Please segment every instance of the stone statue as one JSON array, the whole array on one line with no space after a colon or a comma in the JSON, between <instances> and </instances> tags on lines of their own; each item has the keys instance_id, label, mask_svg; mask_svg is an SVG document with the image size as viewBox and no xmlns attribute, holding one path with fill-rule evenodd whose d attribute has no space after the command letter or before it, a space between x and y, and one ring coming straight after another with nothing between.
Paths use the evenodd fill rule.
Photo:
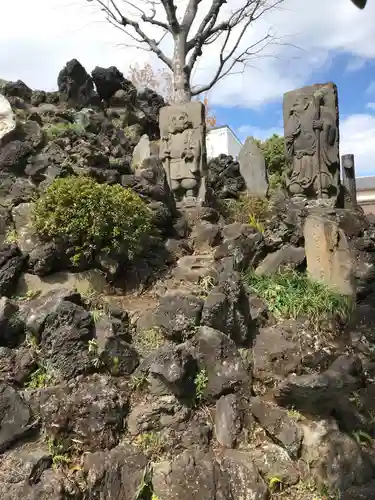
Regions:
<instances>
[{"instance_id":1,"label":"stone statue","mask_svg":"<svg viewBox=\"0 0 375 500\"><path fill-rule=\"evenodd\" d=\"M16 125L13 112L10 104L8 100L4 96L0 94L0 143L4 137L15 129Z\"/></svg>"},{"instance_id":2,"label":"stone statue","mask_svg":"<svg viewBox=\"0 0 375 500\"><path fill-rule=\"evenodd\" d=\"M168 182L177 200L181 201L187 199L191 200L204 197L205 192L204 179L206 171L205 125L203 104L199 102L193 102L182 105L175 105L162 108L160 112L160 129L161 135L159 156L162 161L167 174Z\"/></svg>"},{"instance_id":3,"label":"stone statue","mask_svg":"<svg viewBox=\"0 0 375 500\"><path fill-rule=\"evenodd\" d=\"M287 188L291 196L302 196L312 199L325 199L332 198L336 199L338 195L340 179L339 174L338 122L337 99L336 87L332 84L316 85L284 94L284 130L286 153L290 161L290 165L287 174Z\"/></svg>"}]
</instances>

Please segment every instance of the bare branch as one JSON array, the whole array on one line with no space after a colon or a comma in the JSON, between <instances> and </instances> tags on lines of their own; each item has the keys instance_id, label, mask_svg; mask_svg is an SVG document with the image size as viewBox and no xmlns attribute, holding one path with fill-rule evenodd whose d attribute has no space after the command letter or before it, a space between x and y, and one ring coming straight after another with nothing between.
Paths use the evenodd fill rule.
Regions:
<instances>
[{"instance_id":1,"label":"bare branch","mask_svg":"<svg viewBox=\"0 0 375 500\"><path fill-rule=\"evenodd\" d=\"M168 67L172 69L172 60L160 49L159 44L156 40L149 37L141 28L138 22L126 16L124 16L118 7L115 0L109 0L108 6L105 2L105 0L87 0L95 2L100 5L102 10L106 14L107 19L110 23L123 31L134 40L140 43L148 45L150 51L154 52L160 60L164 62ZM145 21L159 26L164 28L163 23L156 22L151 18L145 20ZM139 38L137 39L128 30L129 27L133 29ZM167 24L165 28L168 28Z\"/></svg>"},{"instance_id":2,"label":"bare branch","mask_svg":"<svg viewBox=\"0 0 375 500\"><path fill-rule=\"evenodd\" d=\"M172 32L172 33L176 34L180 31L180 26L176 16L176 7L174 4L174 0L161 0L161 2L163 6L167 16L168 23Z\"/></svg>"}]
</instances>

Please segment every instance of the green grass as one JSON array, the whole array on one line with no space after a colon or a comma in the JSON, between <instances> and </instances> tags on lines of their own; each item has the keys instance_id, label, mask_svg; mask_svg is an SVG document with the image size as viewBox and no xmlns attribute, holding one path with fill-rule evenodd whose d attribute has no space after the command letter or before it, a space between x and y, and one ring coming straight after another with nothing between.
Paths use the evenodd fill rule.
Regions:
<instances>
[{"instance_id":1,"label":"green grass","mask_svg":"<svg viewBox=\"0 0 375 500\"><path fill-rule=\"evenodd\" d=\"M324 284L310 280L307 275L290 270L285 272L264 276L258 276L251 272L246 275L245 278L251 289L261 298L266 302L270 310L277 318L284 319L289 319L306 318L314 327L319 328L323 323L335 320L346 322L349 318L353 308L353 303L349 298L333 292Z\"/></svg>"}]
</instances>

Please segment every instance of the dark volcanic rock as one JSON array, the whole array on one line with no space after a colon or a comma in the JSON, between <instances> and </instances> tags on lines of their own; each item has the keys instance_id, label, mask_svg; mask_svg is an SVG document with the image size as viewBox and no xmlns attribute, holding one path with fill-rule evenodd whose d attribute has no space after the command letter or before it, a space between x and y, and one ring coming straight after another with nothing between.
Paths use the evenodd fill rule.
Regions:
<instances>
[{"instance_id":1,"label":"dark volcanic rock","mask_svg":"<svg viewBox=\"0 0 375 500\"><path fill-rule=\"evenodd\" d=\"M64 100L68 101L71 105L83 107L90 104L94 101L95 95L93 81L84 68L76 59L71 59L60 72L58 76L58 88Z\"/></svg>"},{"instance_id":2,"label":"dark volcanic rock","mask_svg":"<svg viewBox=\"0 0 375 500\"><path fill-rule=\"evenodd\" d=\"M8 143L3 147L1 148L0 155L0 171L2 170L13 171L17 173L22 173L26 166L27 159L31 152L32 151L30 145L27 143L19 140L15 140Z\"/></svg>"},{"instance_id":3,"label":"dark volcanic rock","mask_svg":"<svg viewBox=\"0 0 375 500\"><path fill-rule=\"evenodd\" d=\"M7 298L2 296L0 299L0 346L10 347L14 347L22 341L24 336L24 325L18 316L18 306Z\"/></svg>"},{"instance_id":4,"label":"dark volcanic rock","mask_svg":"<svg viewBox=\"0 0 375 500\"><path fill-rule=\"evenodd\" d=\"M203 394L204 398L211 400L215 399L224 394L233 392L242 387L249 391L251 386L251 377L244 367L240 354L235 344L228 336L221 332L208 327L202 326L198 331L192 341L195 347L194 354L197 360L199 370L204 370L207 376L207 385L203 389Z\"/></svg>"},{"instance_id":5,"label":"dark volcanic rock","mask_svg":"<svg viewBox=\"0 0 375 500\"><path fill-rule=\"evenodd\" d=\"M228 156L223 153L216 158L211 159L208 164L208 169L207 184L213 191L217 197L225 199L226 198L236 198L241 191L245 190L246 186L245 181L240 172L239 162L235 161L232 156Z\"/></svg>"},{"instance_id":6,"label":"dark volcanic rock","mask_svg":"<svg viewBox=\"0 0 375 500\"><path fill-rule=\"evenodd\" d=\"M14 291L25 264L25 258L19 249L16 245L7 245L0 248L0 296L10 296Z\"/></svg>"},{"instance_id":7,"label":"dark volcanic rock","mask_svg":"<svg viewBox=\"0 0 375 500\"><path fill-rule=\"evenodd\" d=\"M240 274L235 272L229 272L226 270L219 275L219 285L213 288L209 293L205 301L202 313L201 324L221 331L230 337L238 344L245 344L249 342L253 329L253 325L250 312L249 298L242 282Z\"/></svg>"},{"instance_id":8,"label":"dark volcanic rock","mask_svg":"<svg viewBox=\"0 0 375 500\"><path fill-rule=\"evenodd\" d=\"M239 399L235 394L230 394L221 397L216 403L215 420L215 434L217 439L221 446L228 448L234 448L239 433L241 429L243 418L243 410L241 407Z\"/></svg>"},{"instance_id":9,"label":"dark volcanic rock","mask_svg":"<svg viewBox=\"0 0 375 500\"><path fill-rule=\"evenodd\" d=\"M43 361L48 362L53 369L63 378L69 379L81 373L87 372L92 366L88 348L88 342L94 338L94 323L90 314L82 307L67 301L62 301L55 310L47 315L41 335L41 357Z\"/></svg>"},{"instance_id":10,"label":"dark volcanic rock","mask_svg":"<svg viewBox=\"0 0 375 500\"><path fill-rule=\"evenodd\" d=\"M124 421L128 408L128 400L127 395L119 391L110 378L96 374L91 377L82 379L65 385L36 390L31 396L31 405L41 417L43 426L48 436L63 444L66 449L74 443L81 451L95 451L99 449L110 449L117 445L124 426Z\"/></svg>"},{"instance_id":11,"label":"dark volcanic rock","mask_svg":"<svg viewBox=\"0 0 375 500\"><path fill-rule=\"evenodd\" d=\"M0 453L2 453L13 444L28 433L32 428L32 414L29 406L11 386L0 382Z\"/></svg>"},{"instance_id":12,"label":"dark volcanic rock","mask_svg":"<svg viewBox=\"0 0 375 500\"><path fill-rule=\"evenodd\" d=\"M3 87L2 85L1 93L7 97L17 97L22 99L27 102L30 102L32 94L32 91L23 81L19 80L15 82L7 81Z\"/></svg>"},{"instance_id":13,"label":"dark volcanic rock","mask_svg":"<svg viewBox=\"0 0 375 500\"><path fill-rule=\"evenodd\" d=\"M163 347L153 354L153 360L150 366L150 373L164 384L171 392L177 396L183 397L187 399L193 395L195 390L194 379L196 372L196 363L191 354L184 344L177 346L172 345Z\"/></svg>"},{"instance_id":14,"label":"dark volcanic rock","mask_svg":"<svg viewBox=\"0 0 375 500\"><path fill-rule=\"evenodd\" d=\"M129 446L121 445L109 451L99 451L95 453L85 455L83 465L83 472L87 479L88 497L91 500L114 499L136 499L148 461L147 457L137 449Z\"/></svg>"},{"instance_id":15,"label":"dark volcanic rock","mask_svg":"<svg viewBox=\"0 0 375 500\"><path fill-rule=\"evenodd\" d=\"M131 88L133 90L129 94L129 103L133 102L136 92L134 85L129 80L125 79L122 73L115 67L112 66L108 68L96 67L91 73L98 93L101 99L108 102L117 91L123 89Z\"/></svg>"}]
</instances>

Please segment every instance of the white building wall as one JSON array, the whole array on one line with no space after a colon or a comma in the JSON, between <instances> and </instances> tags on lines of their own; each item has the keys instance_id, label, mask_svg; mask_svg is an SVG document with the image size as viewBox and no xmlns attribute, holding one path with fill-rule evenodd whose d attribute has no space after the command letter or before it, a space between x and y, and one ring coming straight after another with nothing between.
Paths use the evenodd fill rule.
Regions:
<instances>
[{"instance_id":1,"label":"white building wall","mask_svg":"<svg viewBox=\"0 0 375 500\"><path fill-rule=\"evenodd\" d=\"M219 127L221 128L212 129L207 131L206 140L207 159L216 157L222 154L231 155L235 158L238 158L239 152L242 146L242 145L239 141L234 135L228 127Z\"/></svg>"}]
</instances>

